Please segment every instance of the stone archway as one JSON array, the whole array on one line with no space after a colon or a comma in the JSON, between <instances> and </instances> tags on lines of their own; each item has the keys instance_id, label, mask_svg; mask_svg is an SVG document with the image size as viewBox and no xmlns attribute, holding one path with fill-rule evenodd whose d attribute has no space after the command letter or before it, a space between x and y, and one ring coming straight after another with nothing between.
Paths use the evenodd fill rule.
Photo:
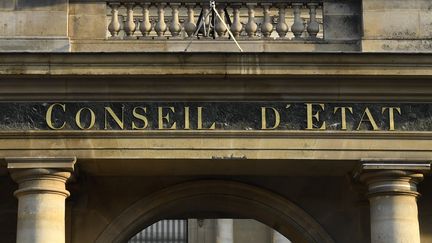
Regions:
<instances>
[{"instance_id":1,"label":"stone archway","mask_svg":"<svg viewBox=\"0 0 432 243\"><path fill-rule=\"evenodd\" d=\"M220 212L257 220L273 228L294 242L317 242L321 243L334 242L324 230L309 214L288 200L274 193L255 186L237 182L218 180L199 180L180 184L161 190L138 201L124 211L106 227L96 240L97 243L105 243L110 242L123 243L140 230L164 218L175 215L194 214L209 212Z\"/></svg>"}]
</instances>

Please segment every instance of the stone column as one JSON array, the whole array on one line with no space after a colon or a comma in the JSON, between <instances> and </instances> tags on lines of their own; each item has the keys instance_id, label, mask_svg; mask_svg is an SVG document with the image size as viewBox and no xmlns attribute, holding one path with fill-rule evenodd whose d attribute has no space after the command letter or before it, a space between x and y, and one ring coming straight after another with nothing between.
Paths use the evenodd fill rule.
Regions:
<instances>
[{"instance_id":1,"label":"stone column","mask_svg":"<svg viewBox=\"0 0 432 243\"><path fill-rule=\"evenodd\" d=\"M418 217L417 200L419 194L417 191L417 185L423 178L423 174L411 169L415 167L411 165L402 166L398 165L388 166L386 164L378 166L370 166L371 170L365 169L358 178L367 185L368 189L367 195L369 199L370 205L371 239L371 243L420 243L420 237ZM430 168L430 164L425 164L423 168ZM401 170L406 167L408 170ZM419 168L417 163L416 168ZM391 169L384 169L387 167Z\"/></svg>"},{"instance_id":2,"label":"stone column","mask_svg":"<svg viewBox=\"0 0 432 243\"><path fill-rule=\"evenodd\" d=\"M217 226L216 239L216 243L233 243L234 239L233 241L233 219L218 219L216 220Z\"/></svg>"},{"instance_id":3,"label":"stone column","mask_svg":"<svg viewBox=\"0 0 432 243\"><path fill-rule=\"evenodd\" d=\"M6 158L11 176L19 185L19 187L14 194L18 199L17 242L18 243L41 243L48 242L65 243L65 199L70 195L64 186L70 177L74 167L75 158Z\"/></svg>"}]
</instances>

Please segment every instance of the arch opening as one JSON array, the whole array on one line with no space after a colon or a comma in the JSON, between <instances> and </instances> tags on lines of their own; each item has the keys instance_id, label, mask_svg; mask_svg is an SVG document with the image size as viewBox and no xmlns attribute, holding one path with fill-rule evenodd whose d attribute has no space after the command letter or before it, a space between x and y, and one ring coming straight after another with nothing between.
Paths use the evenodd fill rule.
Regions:
<instances>
[{"instance_id":1,"label":"arch opening","mask_svg":"<svg viewBox=\"0 0 432 243\"><path fill-rule=\"evenodd\" d=\"M275 230L293 242L334 242L331 238L313 218L300 208L288 200L274 193L264 189L239 182L215 180L199 180L180 184L161 190L138 201L129 207L110 223L99 236L96 242L109 242L124 243L140 231L163 219L214 218L229 218L252 219L262 223Z\"/></svg>"},{"instance_id":2,"label":"arch opening","mask_svg":"<svg viewBox=\"0 0 432 243\"><path fill-rule=\"evenodd\" d=\"M190 218L188 219L169 219L161 220L150 226L140 231L127 241L127 243L293 243L291 241L276 231L264 224L252 219L225 218L209 219L202 219Z\"/></svg>"}]
</instances>

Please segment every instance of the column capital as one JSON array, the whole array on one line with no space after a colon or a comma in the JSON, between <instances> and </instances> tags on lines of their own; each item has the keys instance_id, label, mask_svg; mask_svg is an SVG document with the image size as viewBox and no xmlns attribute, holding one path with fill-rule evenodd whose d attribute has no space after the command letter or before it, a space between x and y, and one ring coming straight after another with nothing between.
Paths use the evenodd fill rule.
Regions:
<instances>
[{"instance_id":1,"label":"column capital","mask_svg":"<svg viewBox=\"0 0 432 243\"><path fill-rule=\"evenodd\" d=\"M22 195L33 193L53 193L62 195L68 198L69 192L64 187L65 184L70 177L74 169L74 165L76 161L75 157L62 158L48 157L50 158L36 157L10 157L5 159L10 173L13 180L19 184L19 189L13 194L18 197Z\"/></svg>"},{"instance_id":2,"label":"column capital","mask_svg":"<svg viewBox=\"0 0 432 243\"><path fill-rule=\"evenodd\" d=\"M358 167L354 172L354 178L359 181L367 185L368 190L366 194L369 200L370 206L371 234L371 243L384 243L405 242L420 243L420 238L418 218L417 198L420 194L417 191L417 185L423 178L423 173L430 171L430 161L419 161L370 159L368 160L362 160Z\"/></svg>"},{"instance_id":3,"label":"column capital","mask_svg":"<svg viewBox=\"0 0 432 243\"><path fill-rule=\"evenodd\" d=\"M364 183L368 186L368 191L366 195L370 197L376 196L387 195L410 195L416 197L420 195L417 191L417 184L423 180L423 174L418 172L399 170L382 170L380 171L376 171L363 173L360 177L360 181Z\"/></svg>"},{"instance_id":4,"label":"column capital","mask_svg":"<svg viewBox=\"0 0 432 243\"><path fill-rule=\"evenodd\" d=\"M362 160L358 167L354 172L354 178L368 186L368 191L367 195L370 197L381 195L399 195L403 194L407 195L418 196L417 188L417 184L423 180L423 173L430 171L431 165L430 161L418 161L384 160L379 160Z\"/></svg>"}]
</instances>

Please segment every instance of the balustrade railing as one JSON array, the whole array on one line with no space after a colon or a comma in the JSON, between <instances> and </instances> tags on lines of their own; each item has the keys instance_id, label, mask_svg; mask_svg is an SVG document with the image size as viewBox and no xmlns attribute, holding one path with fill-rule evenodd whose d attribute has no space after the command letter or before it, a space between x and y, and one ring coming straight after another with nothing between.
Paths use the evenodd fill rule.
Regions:
<instances>
[{"instance_id":1,"label":"balustrade railing","mask_svg":"<svg viewBox=\"0 0 432 243\"><path fill-rule=\"evenodd\" d=\"M197 35L198 39L214 38L219 39L228 39L227 26L235 37L244 40L270 39L293 40L309 40L316 41L324 38L322 11L322 1L304 1L300 0L286 1L237 1L217 1L216 10L228 26L224 25L221 20L211 14L204 18L211 9L209 2L205 1L196 2L186 1L165 2L161 1L125 1L107 1L107 39L130 40L177 39L186 39L195 33L200 21L205 22Z\"/></svg>"}]
</instances>

